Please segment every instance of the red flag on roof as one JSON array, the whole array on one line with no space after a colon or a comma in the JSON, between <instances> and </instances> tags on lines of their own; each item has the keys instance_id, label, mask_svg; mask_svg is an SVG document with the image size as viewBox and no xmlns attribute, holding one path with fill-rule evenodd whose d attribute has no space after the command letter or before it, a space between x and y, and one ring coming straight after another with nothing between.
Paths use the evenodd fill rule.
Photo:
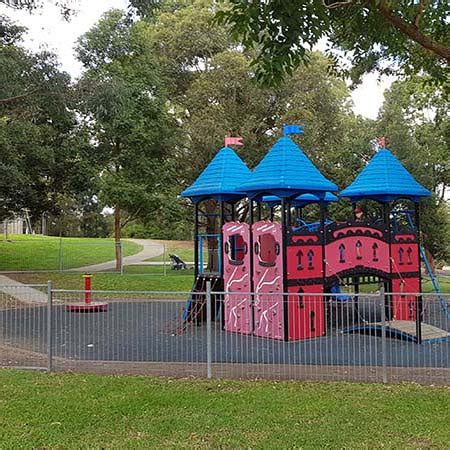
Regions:
<instances>
[{"instance_id":1,"label":"red flag on roof","mask_svg":"<svg viewBox=\"0 0 450 450\"><path fill-rule=\"evenodd\" d=\"M241 137L225 137L224 144L225 142L225 147L227 147L230 145L242 146L244 145L242 141L244 139Z\"/></svg>"}]
</instances>

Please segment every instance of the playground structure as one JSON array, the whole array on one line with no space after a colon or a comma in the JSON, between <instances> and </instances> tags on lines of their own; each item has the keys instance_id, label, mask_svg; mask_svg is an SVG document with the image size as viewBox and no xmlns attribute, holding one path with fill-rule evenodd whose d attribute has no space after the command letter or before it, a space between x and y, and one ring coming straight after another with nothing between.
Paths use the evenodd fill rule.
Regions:
<instances>
[{"instance_id":1,"label":"playground structure","mask_svg":"<svg viewBox=\"0 0 450 450\"><path fill-rule=\"evenodd\" d=\"M422 322L423 304L421 293L421 260L426 256L420 244L420 200L432 194L417 182L385 145L384 139L380 139L378 152L350 185L339 194L352 202L353 212L362 212L356 203L369 200L379 203L379 217L367 219L358 214L346 221L339 222L328 219L328 205L339 200L334 194L339 188L323 175L288 135L304 133L301 126L284 126L284 133L252 172L227 143L241 144L239 138L230 138L192 185L181 194L193 200L195 212L195 283L183 317L185 321L203 321L205 314L204 293L207 281L211 281L212 290L225 294L215 296L213 311L219 316L226 331L288 341L323 337L327 331L327 302L323 293L333 293L336 301L358 298L360 285L377 283L385 290L384 315L391 334L407 335L417 343L450 339L450 333ZM377 334L381 323L365 323L347 328L346 332L365 332ZM206 238L210 248L217 248L216 261L210 261L209 269L204 268L203 242ZM200 225L205 216L207 221L218 220L220 233L200 232ZM236 220L236 204L248 204L248 218L246 222ZM303 219L303 211L310 205L316 205L317 219L312 221ZM216 200L220 212L205 211L200 208L201 202ZM340 290L342 285L354 287L352 296L342 294ZM440 306L448 319L450 314L443 299ZM437 284L425 257L425 266ZM405 203L412 205L412 209L404 209Z\"/></svg>"}]
</instances>

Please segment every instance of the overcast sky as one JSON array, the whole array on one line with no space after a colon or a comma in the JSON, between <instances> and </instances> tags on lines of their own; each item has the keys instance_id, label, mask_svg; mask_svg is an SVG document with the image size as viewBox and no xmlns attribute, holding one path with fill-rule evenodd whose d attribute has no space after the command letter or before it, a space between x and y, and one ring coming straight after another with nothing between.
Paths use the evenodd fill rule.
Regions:
<instances>
[{"instance_id":1,"label":"overcast sky","mask_svg":"<svg viewBox=\"0 0 450 450\"><path fill-rule=\"evenodd\" d=\"M58 8L48 4L41 10L40 14L31 15L23 11L15 11L0 4L0 14L5 14L20 24L26 26L29 30L24 43L28 47L33 50L38 50L44 48L55 52L58 56L63 69L76 78L81 72L81 66L74 57L73 48L77 37L91 28L105 11L111 8L117 8L126 9L128 0L78 0L79 10L76 16L67 22L62 19ZM362 85L352 92L355 113L374 119L376 118L383 101L383 92L392 82L393 78L384 78L380 83L374 73L365 76Z\"/></svg>"}]
</instances>

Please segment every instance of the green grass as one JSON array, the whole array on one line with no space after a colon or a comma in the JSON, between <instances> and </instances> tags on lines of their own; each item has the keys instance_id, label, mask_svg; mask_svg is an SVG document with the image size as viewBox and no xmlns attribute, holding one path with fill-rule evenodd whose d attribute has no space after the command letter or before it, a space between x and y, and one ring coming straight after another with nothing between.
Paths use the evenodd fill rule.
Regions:
<instances>
[{"instance_id":1,"label":"green grass","mask_svg":"<svg viewBox=\"0 0 450 450\"><path fill-rule=\"evenodd\" d=\"M2 448L281 448L448 448L450 440L449 414L450 390L445 388L430 388L413 385L384 386L367 384L233 381L179 380L123 376L119 377L72 374L52 374L3 370L0 374L0 440Z\"/></svg>"},{"instance_id":2,"label":"green grass","mask_svg":"<svg viewBox=\"0 0 450 450\"><path fill-rule=\"evenodd\" d=\"M164 276L164 268L161 266L130 266L125 268L125 273L122 275L115 273L102 273L94 274L92 283L95 290L136 290L179 291L189 291L192 286L194 278L194 273L193 269L189 269L181 271L172 271L169 265L166 269L166 276ZM52 272L43 273L10 274L12 278L25 283L45 283L49 280L53 281L56 288L65 289L83 289L83 280L81 274ZM450 292L450 277L440 277L441 291L446 293ZM361 286L361 292L375 292L379 286ZM424 283L424 293L433 292L429 283Z\"/></svg>"},{"instance_id":3,"label":"green grass","mask_svg":"<svg viewBox=\"0 0 450 450\"><path fill-rule=\"evenodd\" d=\"M14 235L7 241L0 241L0 270L57 270L61 268L61 256L63 269L74 268L109 261L115 259L115 247L113 239L77 238L65 238L42 236L24 236ZM123 255L128 256L140 251L142 247L132 242L122 241Z\"/></svg>"},{"instance_id":4,"label":"green grass","mask_svg":"<svg viewBox=\"0 0 450 450\"><path fill-rule=\"evenodd\" d=\"M192 269L181 271L171 271L169 267L167 271L167 277L162 275L162 267L147 268L148 274L144 275L130 274L102 273L94 274L92 281L92 287L96 290L145 291L190 291L194 280L194 274ZM15 279L24 283L33 284L38 284L45 283L49 280L53 281L55 287L59 289L83 289L83 280L81 274L52 272L50 273L41 272L39 273L11 274L10 276Z\"/></svg>"}]
</instances>

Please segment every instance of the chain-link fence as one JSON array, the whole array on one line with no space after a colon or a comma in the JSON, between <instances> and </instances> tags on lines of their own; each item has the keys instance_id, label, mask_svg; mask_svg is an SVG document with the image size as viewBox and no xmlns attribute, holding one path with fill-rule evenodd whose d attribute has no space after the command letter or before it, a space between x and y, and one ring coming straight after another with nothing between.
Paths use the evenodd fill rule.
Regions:
<instances>
[{"instance_id":1,"label":"chain-link fence","mask_svg":"<svg viewBox=\"0 0 450 450\"><path fill-rule=\"evenodd\" d=\"M44 368L58 370L72 370L114 374L119 373L226 378L249 378L356 381L361 382L413 382L450 385L450 295L351 294L300 294L201 292L138 292L62 290L40 285L36 286L0 286L0 366Z\"/></svg>"}]
</instances>

